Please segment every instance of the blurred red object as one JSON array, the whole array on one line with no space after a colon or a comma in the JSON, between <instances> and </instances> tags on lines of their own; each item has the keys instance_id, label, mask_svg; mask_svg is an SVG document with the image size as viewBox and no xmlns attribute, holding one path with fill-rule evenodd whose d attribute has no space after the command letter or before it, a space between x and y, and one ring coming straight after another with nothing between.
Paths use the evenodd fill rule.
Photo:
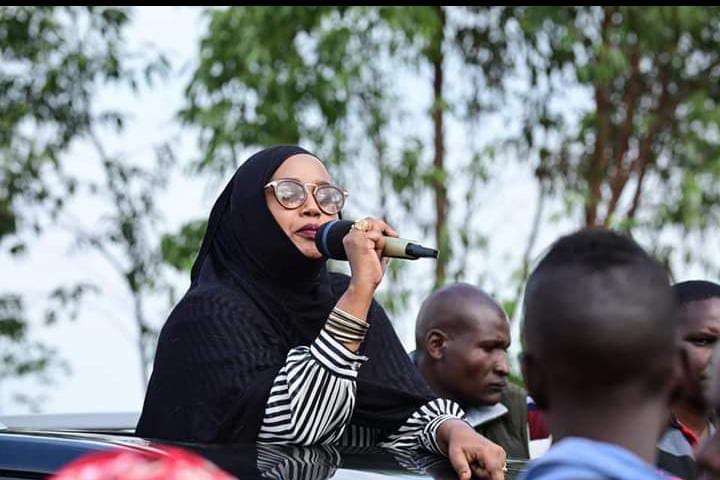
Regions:
<instances>
[{"instance_id":1,"label":"blurred red object","mask_svg":"<svg viewBox=\"0 0 720 480\"><path fill-rule=\"evenodd\" d=\"M207 460L197 455L178 448L164 447L157 447L156 452L117 450L95 453L84 456L68 464L53 476L50 480L208 480L232 480L236 478L226 473Z\"/></svg>"}]
</instances>

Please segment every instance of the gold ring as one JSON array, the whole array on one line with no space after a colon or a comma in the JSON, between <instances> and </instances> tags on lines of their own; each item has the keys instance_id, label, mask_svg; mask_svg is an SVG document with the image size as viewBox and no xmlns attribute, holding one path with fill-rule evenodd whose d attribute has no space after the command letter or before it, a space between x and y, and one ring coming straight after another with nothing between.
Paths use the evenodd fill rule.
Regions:
<instances>
[{"instance_id":1,"label":"gold ring","mask_svg":"<svg viewBox=\"0 0 720 480\"><path fill-rule=\"evenodd\" d=\"M370 228L370 224L368 220L366 219L362 219L353 223L352 228L363 232L367 232Z\"/></svg>"}]
</instances>

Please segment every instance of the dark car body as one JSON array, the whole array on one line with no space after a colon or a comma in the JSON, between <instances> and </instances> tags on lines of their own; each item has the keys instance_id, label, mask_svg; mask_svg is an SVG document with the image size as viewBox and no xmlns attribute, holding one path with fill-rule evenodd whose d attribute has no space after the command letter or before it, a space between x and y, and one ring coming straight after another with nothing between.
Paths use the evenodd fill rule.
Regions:
<instances>
[{"instance_id":1,"label":"dark car body","mask_svg":"<svg viewBox=\"0 0 720 480\"><path fill-rule=\"evenodd\" d=\"M227 472L240 479L320 479L331 478L339 480L359 479L374 480L396 478L429 479L433 478L456 479L449 464L444 458L433 456L424 457L377 448L338 448L330 446L296 447L287 446L180 444L173 444L200 454ZM137 414L89 414L81 415L6 417L0 419L0 480L37 479L46 478L70 462L88 453L115 449L162 452L163 443L137 437L132 434ZM512 479L516 477L524 463L510 461L507 478Z\"/></svg>"}]
</instances>

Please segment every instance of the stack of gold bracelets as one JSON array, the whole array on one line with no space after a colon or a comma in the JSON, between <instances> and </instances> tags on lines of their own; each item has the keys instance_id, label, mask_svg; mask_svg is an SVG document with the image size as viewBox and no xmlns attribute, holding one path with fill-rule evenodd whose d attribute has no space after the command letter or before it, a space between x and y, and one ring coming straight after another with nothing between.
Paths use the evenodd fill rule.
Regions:
<instances>
[{"instance_id":1,"label":"stack of gold bracelets","mask_svg":"<svg viewBox=\"0 0 720 480\"><path fill-rule=\"evenodd\" d=\"M369 327L369 323L335 307L329 315L324 328L328 332L339 341L344 343L357 342L362 342L364 339Z\"/></svg>"}]
</instances>

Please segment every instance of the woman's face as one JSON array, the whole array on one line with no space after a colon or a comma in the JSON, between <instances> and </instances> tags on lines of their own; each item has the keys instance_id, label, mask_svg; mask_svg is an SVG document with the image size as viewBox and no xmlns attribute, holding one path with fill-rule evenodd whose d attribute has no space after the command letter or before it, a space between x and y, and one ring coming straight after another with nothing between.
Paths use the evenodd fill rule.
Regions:
<instances>
[{"instance_id":1,"label":"woman's face","mask_svg":"<svg viewBox=\"0 0 720 480\"><path fill-rule=\"evenodd\" d=\"M311 192L312 186L307 189L307 197L304 204L298 208L290 209L283 207L278 201L272 187L266 189L265 194L268 207L277 223L302 254L310 258L318 258L322 257L315 244L315 236L318 228L324 223L338 218L337 214L331 215L324 212L319 208ZM316 158L307 154L297 154L286 159L275 172L271 180L292 179L304 184L309 183L319 185L330 184L331 180L329 174L323 164Z\"/></svg>"}]
</instances>

